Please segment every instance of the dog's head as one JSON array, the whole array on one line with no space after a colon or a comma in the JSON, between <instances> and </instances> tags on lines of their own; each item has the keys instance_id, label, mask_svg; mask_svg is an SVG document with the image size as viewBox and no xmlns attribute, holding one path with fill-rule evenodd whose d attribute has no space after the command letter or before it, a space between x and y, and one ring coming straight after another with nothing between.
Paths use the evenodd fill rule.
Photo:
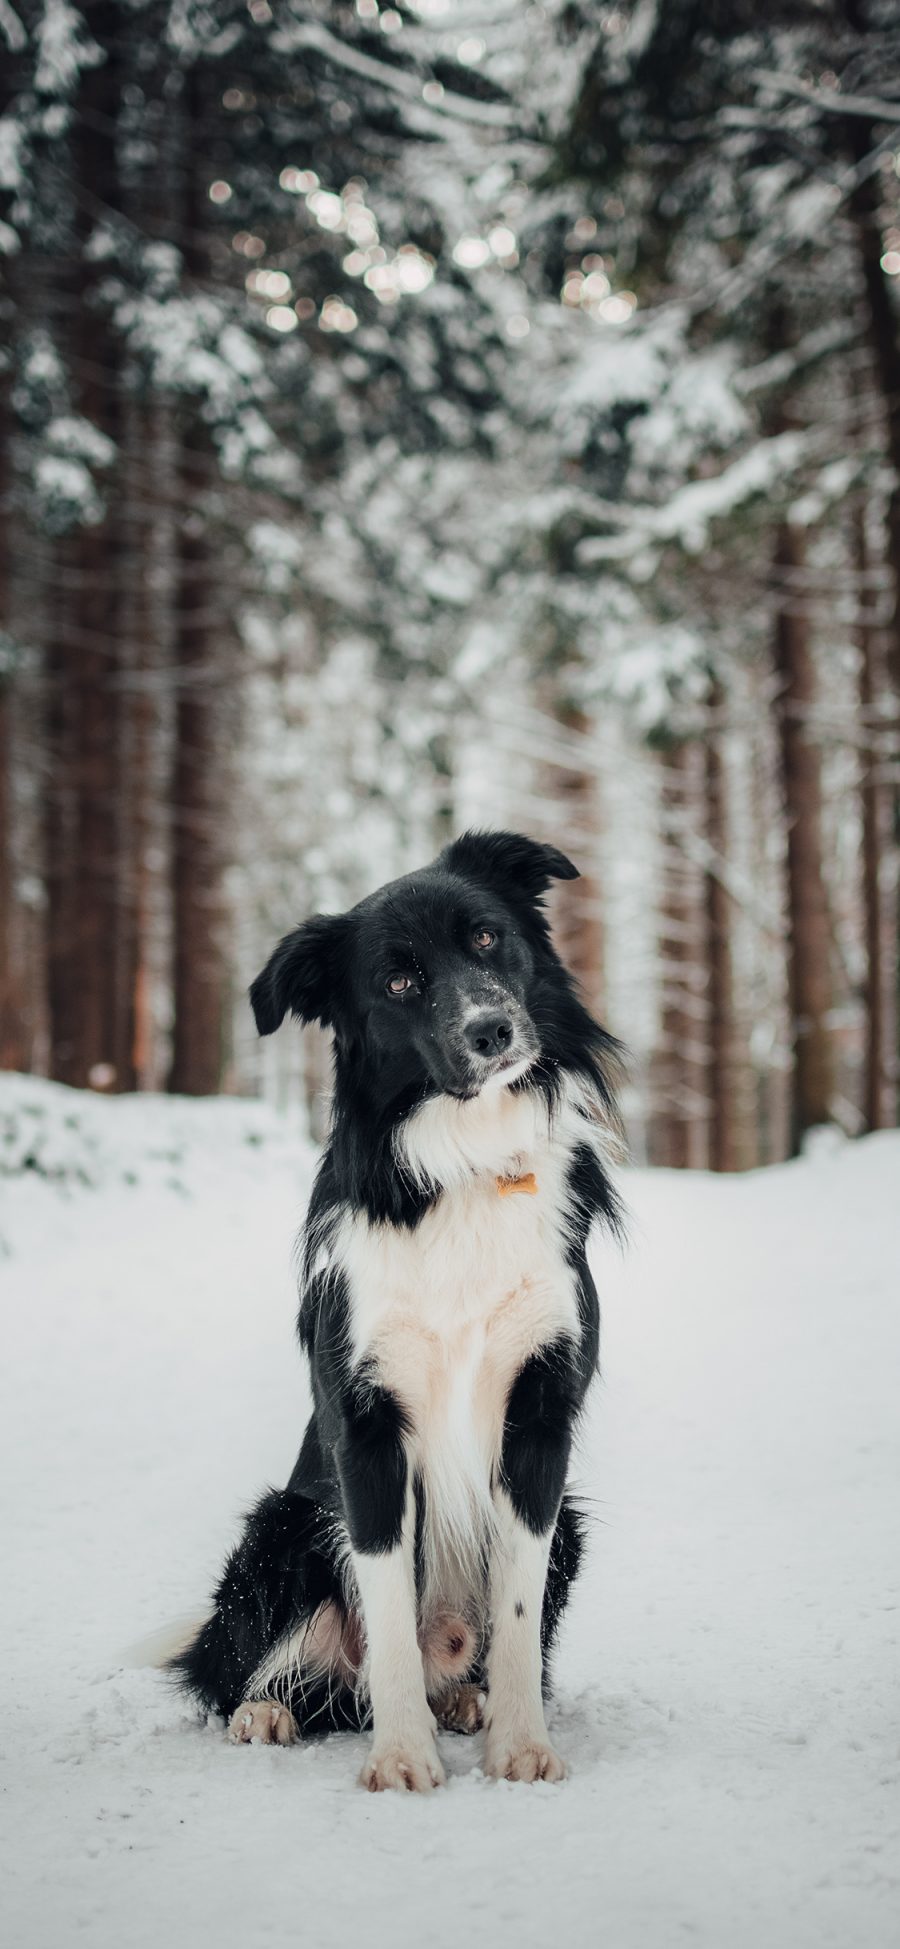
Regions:
<instances>
[{"instance_id":1,"label":"dog's head","mask_svg":"<svg viewBox=\"0 0 900 1949\"><path fill-rule=\"evenodd\" d=\"M454 841L429 867L386 885L343 915L314 916L282 941L249 991L259 1033L273 1033L288 1012L301 1022L317 1021L334 1029L338 1050L390 1084L390 1094L441 1092L461 1099L520 1080L544 1053L552 983L566 979L551 944L540 900L552 880L577 878L577 869L558 850L512 833L470 833Z\"/></svg>"}]
</instances>

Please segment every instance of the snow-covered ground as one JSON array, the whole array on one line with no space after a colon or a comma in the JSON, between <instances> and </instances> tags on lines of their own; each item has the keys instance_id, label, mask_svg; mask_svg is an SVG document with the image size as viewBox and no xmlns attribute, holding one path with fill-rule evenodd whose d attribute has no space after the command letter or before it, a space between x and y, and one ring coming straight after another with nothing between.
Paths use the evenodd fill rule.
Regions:
<instances>
[{"instance_id":1,"label":"snow-covered ground","mask_svg":"<svg viewBox=\"0 0 900 1949\"><path fill-rule=\"evenodd\" d=\"M286 1127L257 1105L83 1098L51 1086L0 1077L0 1278L6 1299L1 1421L5 1638L2 1737L4 1938L25 1948L85 1940L95 1949L252 1945L604 1945L609 1949L668 1949L684 1940L718 1949L879 1949L900 1939L898 1620L898 1377L900 1373L900 1135L874 1137L743 1179L633 1173L625 1186L635 1219L628 1253L600 1244L595 1257L604 1308L604 1383L596 1389L575 1474L597 1516L590 1555L561 1643L551 1725L572 1772L564 1787L492 1785L478 1773L479 1741L442 1738L450 1787L426 1800L357 1791L363 1742L348 1735L289 1750L232 1748L148 1670L128 1669L122 1648L204 1598L241 1511L266 1481L282 1482L293 1460L307 1395L293 1336L291 1249L312 1158Z\"/></svg>"}]
</instances>

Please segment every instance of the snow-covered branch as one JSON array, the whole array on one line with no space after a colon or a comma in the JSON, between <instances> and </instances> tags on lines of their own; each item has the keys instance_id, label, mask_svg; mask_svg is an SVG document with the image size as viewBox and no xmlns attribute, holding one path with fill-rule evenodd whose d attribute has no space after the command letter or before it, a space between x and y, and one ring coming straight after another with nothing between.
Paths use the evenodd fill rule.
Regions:
<instances>
[{"instance_id":1,"label":"snow-covered branch","mask_svg":"<svg viewBox=\"0 0 900 1949\"><path fill-rule=\"evenodd\" d=\"M843 95L838 90L818 87L798 77L769 69L750 69L748 78L765 89L777 94L799 98L822 110L835 115L857 117L870 121L900 123L900 103L881 97L862 95Z\"/></svg>"},{"instance_id":2,"label":"snow-covered branch","mask_svg":"<svg viewBox=\"0 0 900 1949\"><path fill-rule=\"evenodd\" d=\"M288 54L304 50L314 51L333 64L367 81L420 107L427 103L436 123L442 116L497 130L511 130L518 126L517 111L501 103L492 103L443 88L432 98L423 94L423 83L418 75L391 63L378 60L340 39L320 23L307 21L279 27L275 42Z\"/></svg>"},{"instance_id":3,"label":"snow-covered branch","mask_svg":"<svg viewBox=\"0 0 900 1949\"><path fill-rule=\"evenodd\" d=\"M715 477L687 482L663 506L632 506L616 511L623 530L618 536L585 537L577 546L577 557L583 566L626 559L650 543L679 542L690 555L704 547L711 524L734 513L739 506L784 487L821 446L821 434L813 430L801 433L788 432L761 441Z\"/></svg>"}]
</instances>

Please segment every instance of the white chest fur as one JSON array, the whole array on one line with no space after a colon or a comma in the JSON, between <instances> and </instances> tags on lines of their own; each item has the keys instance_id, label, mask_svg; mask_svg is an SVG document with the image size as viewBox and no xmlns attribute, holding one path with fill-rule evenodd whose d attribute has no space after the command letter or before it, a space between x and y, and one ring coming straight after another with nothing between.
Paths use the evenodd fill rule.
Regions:
<instances>
[{"instance_id":1,"label":"white chest fur","mask_svg":"<svg viewBox=\"0 0 900 1949\"><path fill-rule=\"evenodd\" d=\"M351 1352L354 1363L371 1362L379 1381L399 1398L409 1418L414 1461L425 1482L431 1539L442 1559L464 1562L492 1519L491 1488L499 1460L505 1412L511 1385L524 1362L548 1343L578 1330L577 1286L565 1252L565 1178L571 1154L585 1127L569 1106L551 1121L540 1098L501 1090L464 1105L444 1098L425 1104L405 1128L403 1164L413 1175L444 1185L442 1195L413 1231L372 1224L359 1215L345 1218L335 1239L335 1255L349 1278ZM534 1172L537 1193L500 1196L497 1176Z\"/></svg>"}]
</instances>

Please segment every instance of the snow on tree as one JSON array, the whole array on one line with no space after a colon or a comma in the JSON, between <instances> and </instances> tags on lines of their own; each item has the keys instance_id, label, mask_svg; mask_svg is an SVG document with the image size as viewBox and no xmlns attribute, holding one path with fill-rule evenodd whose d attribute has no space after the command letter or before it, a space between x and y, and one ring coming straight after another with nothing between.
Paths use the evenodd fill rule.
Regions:
<instances>
[{"instance_id":1,"label":"snow on tree","mask_svg":"<svg viewBox=\"0 0 900 1949\"><path fill-rule=\"evenodd\" d=\"M262 947L311 904L341 904L426 855L462 820L520 822L571 844L585 881L560 890L554 921L592 1001L637 1052L631 1128L655 1157L732 1167L779 1155L824 1116L853 1128L891 1118L895 1075L895 902L888 825L897 767L900 464L896 103L883 83L897 49L892 9L736 10L707 20L685 5L350 4L29 3L0 18L11 52L0 116L0 188L8 352L2 378L6 531L0 785L11 816L0 887L10 972L3 993L5 1059L100 1087L314 1087L323 1077L322 1049L256 1051L241 997Z\"/></svg>"}]
</instances>

